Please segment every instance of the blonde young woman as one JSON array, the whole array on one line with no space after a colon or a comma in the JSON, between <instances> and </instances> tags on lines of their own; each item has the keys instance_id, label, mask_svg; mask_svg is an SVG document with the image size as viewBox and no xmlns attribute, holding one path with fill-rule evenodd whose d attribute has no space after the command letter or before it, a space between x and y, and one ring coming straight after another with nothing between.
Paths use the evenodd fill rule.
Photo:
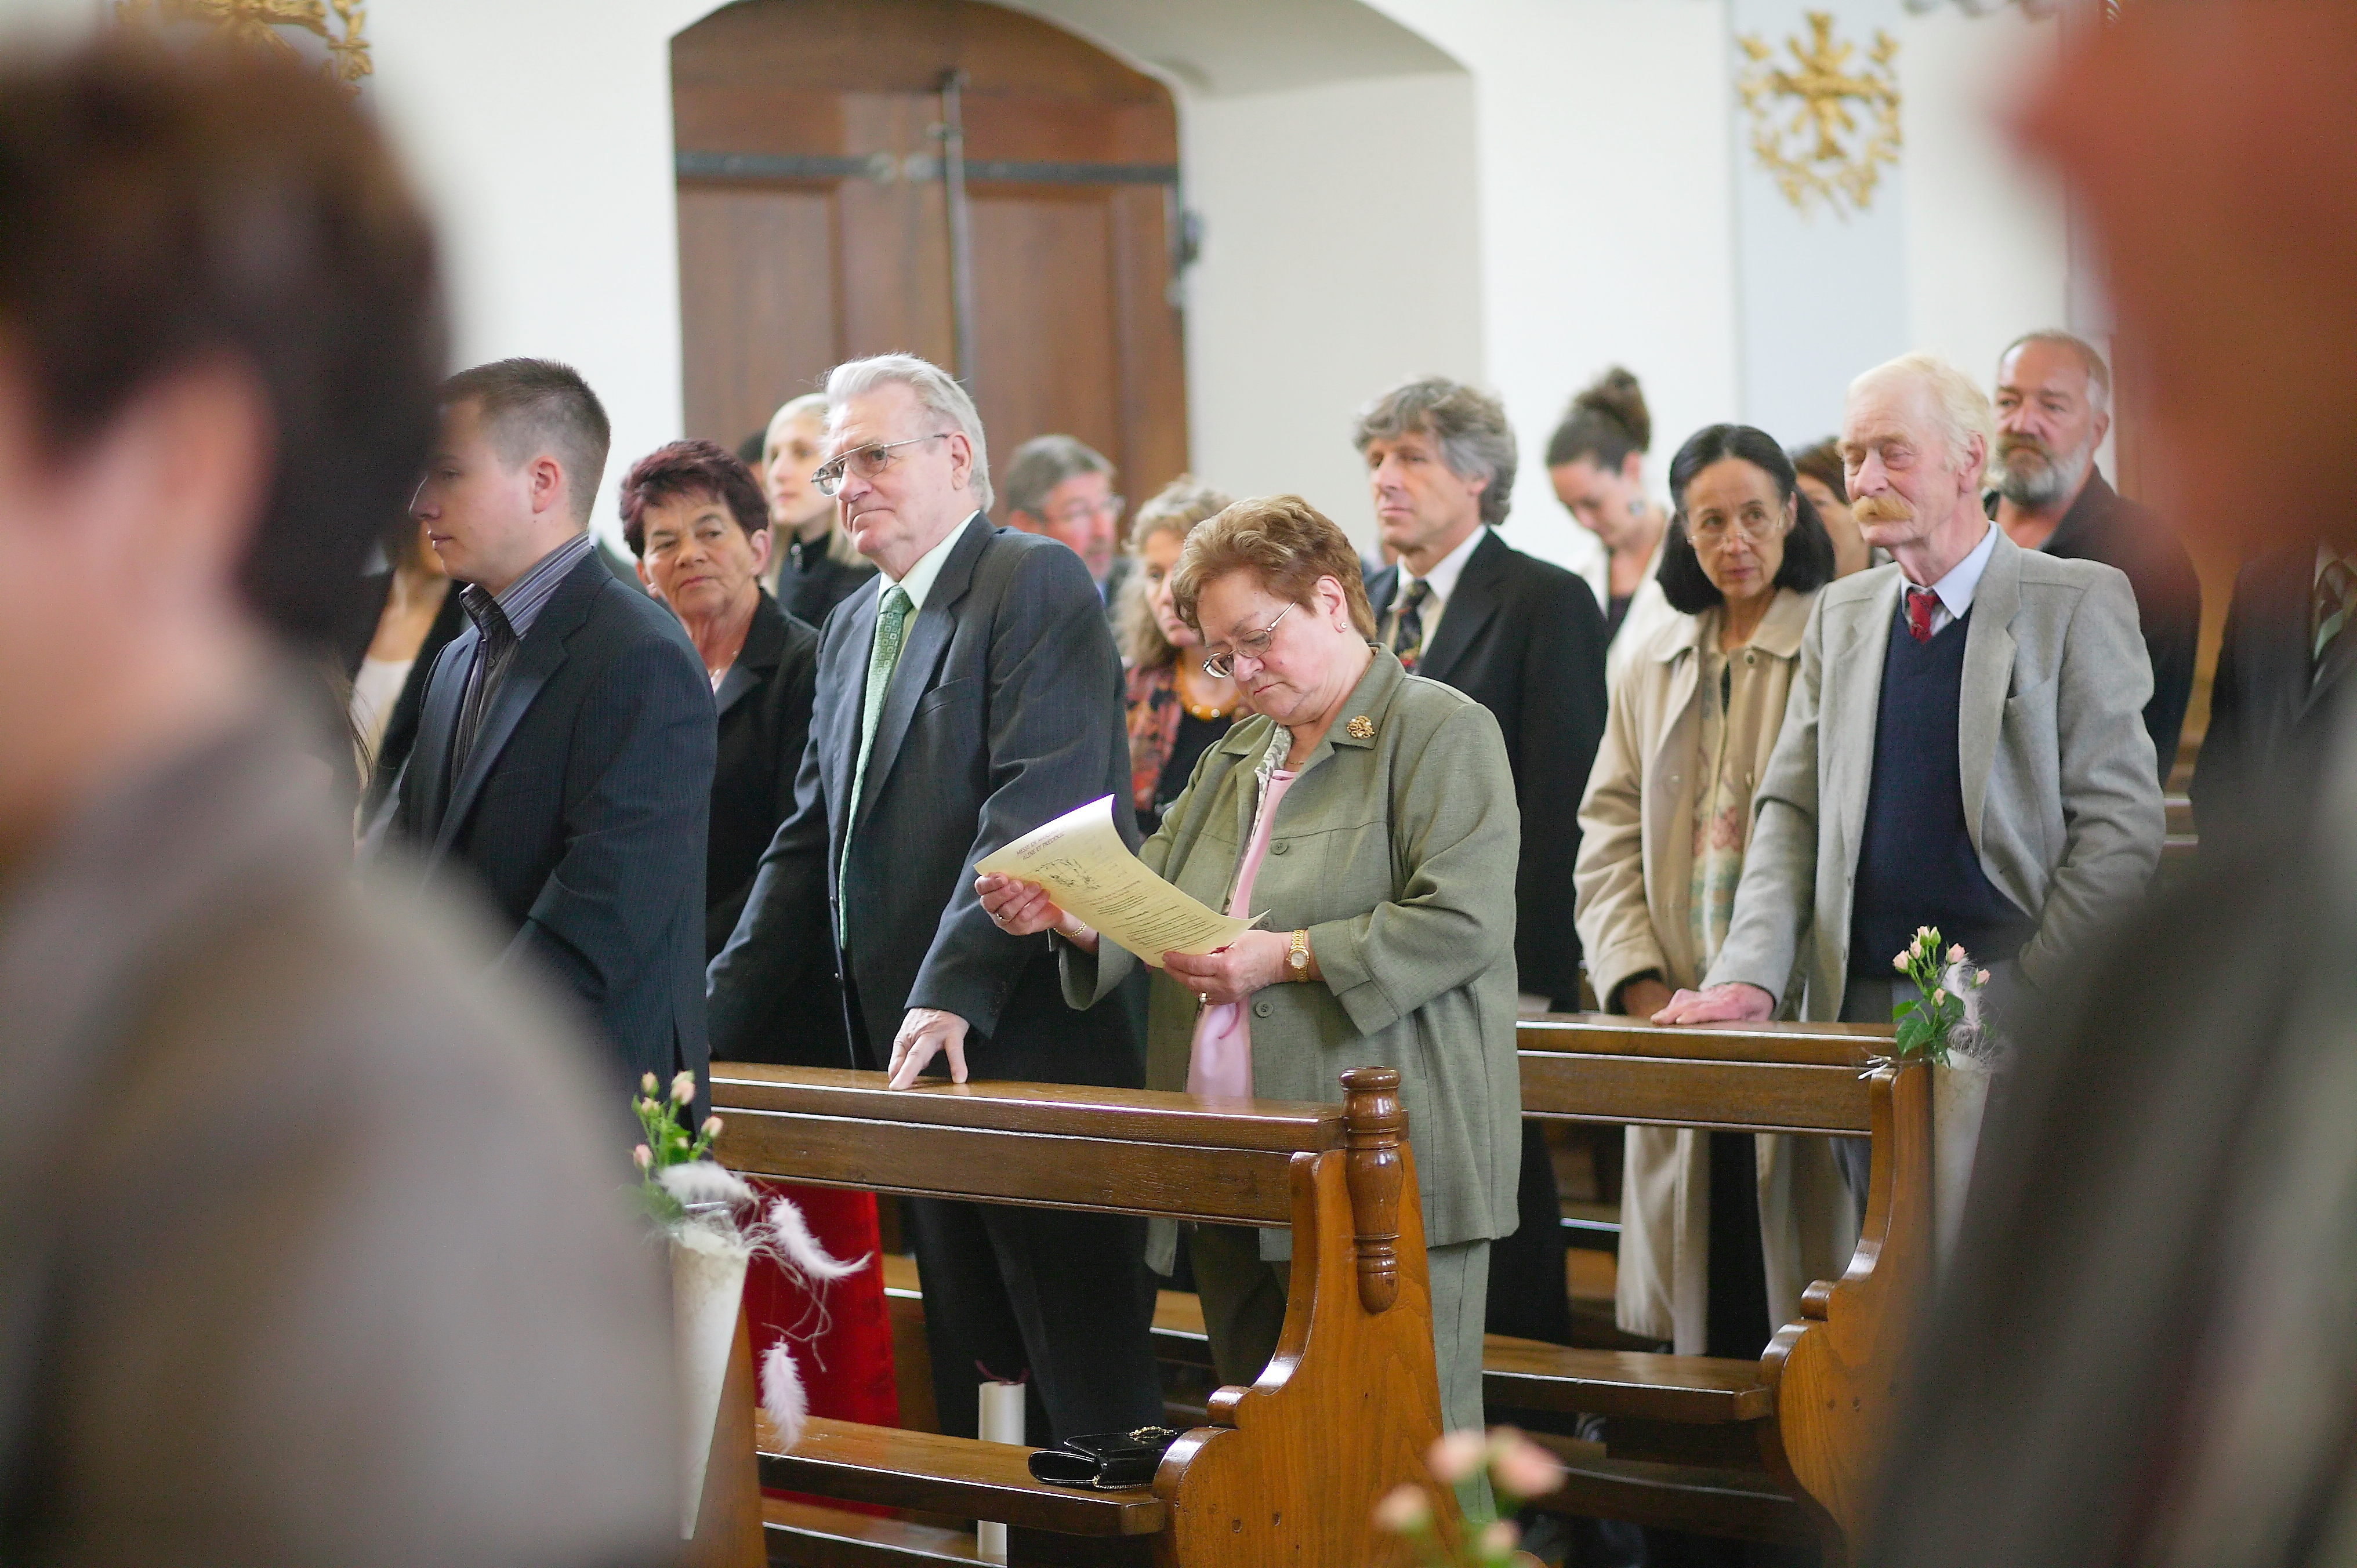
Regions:
<instances>
[{"instance_id":1,"label":"blonde young woman","mask_svg":"<svg viewBox=\"0 0 2357 1568\"><path fill-rule=\"evenodd\" d=\"M1810 608L1835 570L1834 546L1778 443L1757 428L1719 424L1696 434L1674 458L1669 480L1678 512L1658 579L1673 615L1630 650L1582 807L1576 918L1598 995L1607 1011L1648 1016L1706 972L1726 935L1742 865L1753 790L1777 742ZM1757 1358L1776 1326L1798 1316L1802 1290L1835 1272L1856 1233L1856 1219L1826 1140L1628 1128L1616 1316L1624 1331L1671 1343L1679 1353Z\"/></svg>"},{"instance_id":2,"label":"blonde young woman","mask_svg":"<svg viewBox=\"0 0 2357 1568\"><path fill-rule=\"evenodd\" d=\"M828 404L823 393L811 393L791 400L775 413L765 434L759 476L775 546L767 584L783 611L814 628L822 625L834 606L873 577L877 568L859 554L838 522L835 500L819 491L810 477L826 457L824 429Z\"/></svg>"},{"instance_id":3,"label":"blonde young woman","mask_svg":"<svg viewBox=\"0 0 2357 1568\"><path fill-rule=\"evenodd\" d=\"M1167 809L1183 790L1198 759L1250 708L1233 677L1210 675L1201 666L1201 636L1178 615L1170 589L1186 536L1231 504L1231 498L1182 475L1139 509L1126 550L1135 564L1118 592L1116 630L1126 669L1126 721L1132 764L1132 800L1142 835L1152 836Z\"/></svg>"}]
</instances>

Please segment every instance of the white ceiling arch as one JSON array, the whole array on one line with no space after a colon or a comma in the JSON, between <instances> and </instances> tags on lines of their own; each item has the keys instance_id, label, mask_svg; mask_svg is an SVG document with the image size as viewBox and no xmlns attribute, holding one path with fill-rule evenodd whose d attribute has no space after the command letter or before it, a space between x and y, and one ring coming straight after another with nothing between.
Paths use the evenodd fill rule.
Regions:
<instances>
[{"instance_id":1,"label":"white ceiling arch","mask_svg":"<svg viewBox=\"0 0 2357 1568\"><path fill-rule=\"evenodd\" d=\"M1164 71L1203 97L1229 97L1373 78L1463 71L1458 60L1415 31L1357 0L993 0L1043 18L1127 58Z\"/></svg>"}]
</instances>

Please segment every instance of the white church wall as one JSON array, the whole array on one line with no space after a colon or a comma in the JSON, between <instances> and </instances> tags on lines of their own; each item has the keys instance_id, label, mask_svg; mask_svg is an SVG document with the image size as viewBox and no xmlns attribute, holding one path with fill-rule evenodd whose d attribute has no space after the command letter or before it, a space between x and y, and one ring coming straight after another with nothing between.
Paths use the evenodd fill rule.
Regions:
<instances>
[{"instance_id":1,"label":"white church wall","mask_svg":"<svg viewBox=\"0 0 2357 1568\"><path fill-rule=\"evenodd\" d=\"M1187 203L1204 218L1202 254L1186 279L1190 432L1197 474L1239 495L1296 490L1344 526L1362 550L1373 549L1374 518L1363 470L1349 438L1353 413L1380 389L1412 375L1435 372L1476 381L1484 381L1480 211L1475 182L1473 84L1464 73L1387 77L1227 97L1190 95L1182 103Z\"/></svg>"}]
</instances>

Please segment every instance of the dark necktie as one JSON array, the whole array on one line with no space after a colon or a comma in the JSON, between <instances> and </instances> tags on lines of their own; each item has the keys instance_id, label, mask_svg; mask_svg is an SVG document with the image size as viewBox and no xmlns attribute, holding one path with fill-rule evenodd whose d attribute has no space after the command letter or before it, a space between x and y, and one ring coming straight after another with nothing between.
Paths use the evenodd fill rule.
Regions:
<instances>
[{"instance_id":1,"label":"dark necktie","mask_svg":"<svg viewBox=\"0 0 2357 1568\"><path fill-rule=\"evenodd\" d=\"M1932 635L1932 616L1939 600L1933 589L1910 585L1907 589L1908 625L1910 633L1918 643L1928 643Z\"/></svg>"},{"instance_id":2,"label":"dark necktie","mask_svg":"<svg viewBox=\"0 0 2357 1568\"><path fill-rule=\"evenodd\" d=\"M1431 592L1427 580L1416 579L1408 584L1398 604L1392 648L1405 668L1412 671L1415 668L1424 638L1422 607Z\"/></svg>"},{"instance_id":3,"label":"dark necktie","mask_svg":"<svg viewBox=\"0 0 2357 1568\"><path fill-rule=\"evenodd\" d=\"M463 772L478 737L488 705L518 642L507 618L493 596L472 584L460 588L462 607L477 627L479 645L463 697L458 723L451 750L451 778L456 780Z\"/></svg>"}]
</instances>

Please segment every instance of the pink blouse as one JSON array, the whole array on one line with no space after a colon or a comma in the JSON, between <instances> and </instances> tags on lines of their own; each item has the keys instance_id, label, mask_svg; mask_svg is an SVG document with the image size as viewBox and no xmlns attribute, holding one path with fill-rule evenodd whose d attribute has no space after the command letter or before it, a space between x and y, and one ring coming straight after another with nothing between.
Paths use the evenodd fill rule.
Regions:
<instances>
[{"instance_id":1,"label":"pink blouse","mask_svg":"<svg viewBox=\"0 0 2357 1568\"><path fill-rule=\"evenodd\" d=\"M1225 1003L1205 1007L1199 1015L1192 1041L1187 1085L1189 1094L1228 1098L1249 1098L1254 1091L1248 1015L1244 1003ZM1271 771L1262 794L1249 842L1237 875L1227 914L1249 918L1249 900L1257 872L1266 854L1276 808L1297 776L1293 771L1278 769Z\"/></svg>"}]
</instances>

